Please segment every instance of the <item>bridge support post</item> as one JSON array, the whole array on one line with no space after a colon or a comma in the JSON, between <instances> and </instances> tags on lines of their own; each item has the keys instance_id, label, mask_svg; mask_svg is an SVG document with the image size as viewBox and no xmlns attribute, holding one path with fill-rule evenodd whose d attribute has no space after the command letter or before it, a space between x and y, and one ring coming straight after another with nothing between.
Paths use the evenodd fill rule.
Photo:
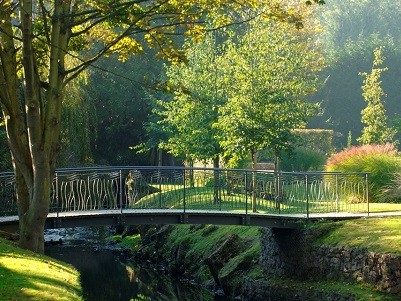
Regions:
<instances>
[{"instance_id":1,"label":"bridge support post","mask_svg":"<svg viewBox=\"0 0 401 301\"><path fill-rule=\"evenodd\" d=\"M123 209L123 199L122 201L123 195L123 182L122 171L120 168L119 173L119 203L121 215L122 215Z\"/></svg>"},{"instance_id":2,"label":"bridge support post","mask_svg":"<svg viewBox=\"0 0 401 301\"><path fill-rule=\"evenodd\" d=\"M368 217L370 215L369 200L369 191L368 186L369 188L368 181L368 175L366 172L365 177L365 183L366 191L367 207L367 213Z\"/></svg>"},{"instance_id":3,"label":"bridge support post","mask_svg":"<svg viewBox=\"0 0 401 301\"><path fill-rule=\"evenodd\" d=\"M183 210L185 216L186 208L186 174L184 169L183 176Z\"/></svg>"},{"instance_id":4,"label":"bridge support post","mask_svg":"<svg viewBox=\"0 0 401 301\"><path fill-rule=\"evenodd\" d=\"M304 248L305 242L303 241L304 237L301 230L277 228L262 228L261 243L261 255L260 260L263 268L268 274L280 276L280 275L284 275L292 277L302 277L301 273L306 272L302 269L304 257L303 255L305 251Z\"/></svg>"},{"instance_id":5,"label":"bridge support post","mask_svg":"<svg viewBox=\"0 0 401 301\"><path fill-rule=\"evenodd\" d=\"M247 189L248 177L248 173L249 172L245 171L245 186L244 184L245 190L245 211L247 217L248 214L248 196Z\"/></svg>"},{"instance_id":6,"label":"bridge support post","mask_svg":"<svg viewBox=\"0 0 401 301\"><path fill-rule=\"evenodd\" d=\"M309 190L308 179L308 175L305 175L305 179L306 193L306 211L307 223L309 223L309 215L310 211L309 204Z\"/></svg>"},{"instance_id":7,"label":"bridge support post","mask_svg":"<svg viewBox=\"0 0 401 301\"><path fill-rule=\"evenodd\" d=\"M58 178L58 174L56 171L55 176L55 193L57 210L56 213L57 220L59 219L60 205L59 191Z\"/></svg>"}]
</instances>

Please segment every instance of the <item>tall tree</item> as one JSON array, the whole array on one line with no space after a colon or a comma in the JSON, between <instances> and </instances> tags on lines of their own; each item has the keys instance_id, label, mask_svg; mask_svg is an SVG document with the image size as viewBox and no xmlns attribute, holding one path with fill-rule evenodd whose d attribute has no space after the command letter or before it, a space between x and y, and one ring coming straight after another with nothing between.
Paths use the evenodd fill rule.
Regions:
<instances>
[{"instance_id":1,"label":"tall tree","mask_svg":"<svg viewBox=\"0 0 401 301\"><path fill-rule=\"evenodd\" d=\"M238 9L240 4L227 1L203 1L198 5L191 1L122 1L96 1L56 0L52 1L34 0L22 0L18 1L0 1L0 87L0 99L15 171L20 225L20 247L43 253L44 225L49 209L51 183L59 147L59 137L64 87L91 64L103 56L117 51L123 61L129 54L137 53L143 50L142 41L154 46L159 46L163 54L171 59L177 58L179 54L175 49L169 35L201 28L200 18L208 11L220 12ZM96 41L98 46L97 51L93 48L89 51L76 53ZM66 57L70 57L73 64L66 64Z\"/></svg>"},{"instance_id":2,"label":"tall tree","mask_svg":"<svg viewBox=\"0 0 401 301\"><path fill-rule=\"evenodd\" d=\"M161 70L162 62L154 59L153 53L142 53L136 56L129 56L126 62L117 61L117 56L102 59L95 65L99 68L92 68L89 73L87 89L88 98L93 104L93 113L96 117L92 133L91 146L94 162L98 164L117 165L149 165L147 153L138 154L129 147L143 142L145 132L142 125L147 119L151 107L144 90L152 83L153 79Z\"/></svg>"},{"instance_id":3,"label":"tall tree","mask_svg":"<svg viewBox=\"0 0 401 301\"><path fill-rule=\"evenodd\" d=\"M394 123L393 119L400 116L401 110L398 99L401 92L401 79L399 72L401 65L401 30L399 23L401 16L401 2L390 0L377 1L373 0L351 0L349 1L327 1L327 4L317 11L323 31L319 39L322 43L329 66L323 73L325 83L316 95L311 97L311 100L321 102L325 112L318 117L311 120L308 124L312 127L327 128L334 129L338 134L336 138L336 146L340 148L347 146L348 131L352 131L354 143L361 134L363 126L360 119L360 112L366 105L360 91L363 79L358 73L372 68L373 50L378 47L384 46L383 51L386 57L386 63L388 70L382 74L382 86L387 95L385 104L390 124Z\"/></svg>"},{"instance_id":4,"label":"tall tree","mask_svg":"<svg viewBox=\"0 0 401 301\"><path fill-rule=\"evenodd\" d=\"M49 209L51 180L55 169L59 143L60 124L64 91L65 86L100 58L113 52L118 52L122 61L130 54L140 53L144 48L143 43L160 48L161 54L172 60L179 58L181 54L175 48L171 35L183 33L194 35L204 32L201 19L208 13L218 14L235 11L246 5L252 9L259 5L269 5L272 1L244 1L208 0L199 2L188 0L175 1L163 0L97 0L24 0L14 1L0 0L0 100L5 122L8 142L12 157L15 171L20 225L20 247L43 253L44 243L44 225ZM283 17L283 8L271 4L269 13ZM224 18L218 18L221 22L220 27L232 21L226 13ZM72 64L66 64L66 57L71 58ZM91 47L95 41L98 48Z\"/></svg>"},{"instance_id":5,"label":"tall tree","mask_svg":"<svg viewBox=\"0 0 401 301\"><path fill-rule=\"evenodd\" d=\"M300 31L286 24L258 18L250 23L249 30L237 40L233 40L227 44L227 50L219 63L225 71L227 102L220 110L220 115L215 125L220 131L219 137L221 145L230 158L242 158L250 153L252 160L252 167L256 169L257 151L267 148L271 149L278 158L280 152L287 149L293 135L293 129L304 126L307 118L313 114L316 106L303 100L305 96L315 91L318 83L316 74L322 64L322 59L307 36L311 33ZM253 209L257 208L254 188ZM255 172L252 185L256 187Z\"/></svg>"},{"instance_id":6,"label":"tall tree","mask_svg":"<svg viewBox=\"0 0 401 301\"><path fill-rule=\"evenodd\" d=\"M219 72L217 62L218 50L215 39L215 32L207 35L203 41L197 44L193 42L188 41L185 47L187 56L185 63L171 65L167 70L168 83L168 87L173 96L170 100L162 101L163 108L159 113L164 119L160 122L167 132L171 133L168 138L161 146L177 156L185 156L195 160L205 161L213 159L215 167L218 167L219 157L221 153L221 149L219 143L216 138L216 129L211 126L217 121L218 108L224 101L223 91L219 79Z\"/></svg>"},{"instance_id":7,"label":"tall tree","mask_svg":"<svg viewBox=\"0 0 401 301\"><path fill-rule=\"evenodd\" d=\"M374 57L372 69L370 73L363 72L359 74L365 77L362 88L362 95L367 104L366 108L363 109L361 113L362 117L362 121L365 125L362 131L362 135L357 140L363 144L380 144L393 143L395 133L394 129L388 126L386 112L384 107L382 98L385 94L381 86L381 80L380 82L381 73L387 70L387 68L380 68L384 59L381 48L376 48L374 51Z\"/></svg>"},{"instance_id":8,"label":"tall tree","mask_svg":"<svg viewBox=\"0 0 401 301\"><path fill-rule=\"evenodd\" d=\"M317 73L322 65L322 58L314 48L314 46L307 37L310 33L301 32L287 24L258 19L251 23L250 29L237 41L233 40L228 44L226 52L219 63L225 71L227 102L220 110L221 115L215 126L220 129L221 134L220 141L227 154L236 155L231 157L237 158L251 154L254 166L256 163L256 151L267 147L277 151L287 148L293 129L304 125L307 117L311 115L316 105L304 102L304 96L316 91L318 82Z\"/></svg>"},{"instance_id":9,"label":"tall tree","mask_svg":"<svg viewBox=\"0 0 401 301\"><path fill-rule=\"evenodd\" d=\"M87 97L85 89L88 82L87 74L85 71L75 80L68 85L65 89L65 96L63 100L60 137L60 150L58 158L58 167L67 167L86 166L93 163L93 156L90 148L91 140L91 129L96 121L93 101Z\"/></svg>"}]
</instances>

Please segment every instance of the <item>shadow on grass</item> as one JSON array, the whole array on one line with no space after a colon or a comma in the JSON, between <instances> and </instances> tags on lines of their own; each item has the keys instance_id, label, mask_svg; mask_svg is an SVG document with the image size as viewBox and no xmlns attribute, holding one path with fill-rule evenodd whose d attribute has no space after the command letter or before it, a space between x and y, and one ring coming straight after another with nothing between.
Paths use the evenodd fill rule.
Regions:
<instances>
[{"instance_id":1,"label":"shadow on grass","mask_svg":"<svg viewBox=\"0 0 401 301\"><path fill-rule=\"evenodd\" d=\"M69 282L69 279L59 279L51 278L51 274L47 276L40 275L43 268L54 269L54 274L61 273L72 273L57 263L40 258L25 257L19 254L4 253L0 255L0 300L4 301L35 300L81 300L79 287ZM33 264L29 260L40 261L44 266L39 268L30 266ZM10 266L6 266L3 262L8 260L13 261Z\"/></svg>"}]
</instances>

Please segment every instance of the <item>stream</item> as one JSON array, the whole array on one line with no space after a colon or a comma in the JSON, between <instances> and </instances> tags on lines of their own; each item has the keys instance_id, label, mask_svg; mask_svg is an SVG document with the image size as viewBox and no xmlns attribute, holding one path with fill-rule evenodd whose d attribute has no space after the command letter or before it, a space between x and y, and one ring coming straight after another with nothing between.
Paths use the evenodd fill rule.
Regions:
<instances>
[{"instance_id":1,"label":"stream","mask_svg":"<svg viewBox=\"0 0 401 301\"><path fill-rule=\"evenodd\" d=\"M138 263L127 260L127 256L114 244L106 241L105 238L108 234L104 228L80 228L76 229L66 229L48 230L45 235L47 243L45 254L56 259L72 264L80 273L84 300L91 301L170 300L192 300L225 300L220 297L188 281L171 278L162 267L157 267L144 263ZM58 245L61 238L63 245Z\"/></svg>"}]
</instances>

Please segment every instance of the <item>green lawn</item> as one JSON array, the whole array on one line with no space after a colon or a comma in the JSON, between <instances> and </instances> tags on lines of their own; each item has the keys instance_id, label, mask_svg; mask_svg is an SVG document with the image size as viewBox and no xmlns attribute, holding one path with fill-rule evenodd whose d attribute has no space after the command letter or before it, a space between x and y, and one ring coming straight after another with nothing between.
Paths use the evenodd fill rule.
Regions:
<instances>
[{"instance_id":1,"label":"green lawn","mask_svg":"<svg viewBox=\"0 0 401 301\"><path fill-rule=\"evenodd\" d=\"M153 193L142 198L135 203L131 208L154 209L162 208L179 209L184 209L184 199L186 209L209 210L244 211L247 207L250 212L252 206L252 196L251 192L244 193L232 192L229 193L225 188L220 189L218 202L214 202L214 189L210 186L205 186L185 187L182 185L160 185L162 193ZM317 213L336 212L337 208L341 212L367 213L368 208L367 203L355 203L347 202L345 198L341 199L336 202L334 196L321 192L317 187L316 190L310 192L308 199L309 213ZM307 210L307 203L305 194L303 189L299 189L299 193L290 192L280 202L280 212L276 206L276 202L272 199L265 196L265 198L259 197L263 194L259 194L256 200L256 207L258 212L263 213L277 213L290 214L301 213L306 214ZM369 203L369 212L401 211L401 204L397 203Z\"/></svg>"},{"instance_id":2,"label":"green lawn","mask_svg":"<svg viewBox=\"0 0 401 301\"><path fill-rule=\"evenodd\" d=\"M313 224L309 225L312 227L320 227L325 234L319 239L318 244L331 245L345 246L361 248L367 248L371 251L385 253L392 253L397 255L401 255L401 217L388 217L386 218L370 218L327 223L325 222Z\"/></svg>"},{"instance_id":3,"label":"green lawn","mask_svg":"<svg viewBox=\"0 0 401 301\"><path fill-rule=\"evenodd\" d=\"M11 243L5 240L0 238L0 300L5 301L18 301L22 300L41 301L53 301L75 301L82 300L79 278L79 273L71 266L48 257L40 255L18 248Z\"/></svg>"}]
</instances>

